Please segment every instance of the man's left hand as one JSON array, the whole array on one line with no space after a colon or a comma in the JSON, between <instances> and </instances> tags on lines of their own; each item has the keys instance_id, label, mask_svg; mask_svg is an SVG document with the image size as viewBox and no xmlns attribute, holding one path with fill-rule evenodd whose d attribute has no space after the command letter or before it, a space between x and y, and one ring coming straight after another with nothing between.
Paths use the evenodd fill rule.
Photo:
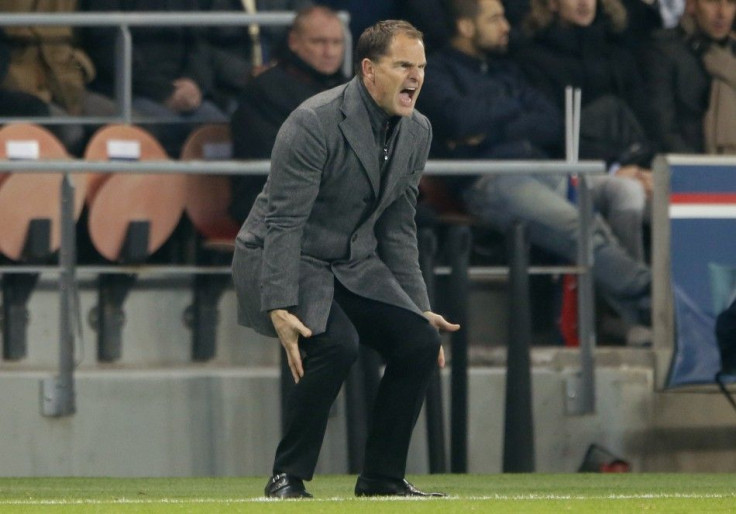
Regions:
<instances>
[{"instance_id":1,"label":"man's left hand","mask_svg":"<svg viewBox=\"0 0 736 514\"><path fill-rule=\"evenodd\" d=\"M448 332L454 332L460 329L460 325L448 322L444 317L431 311L425 311L424 314L429 321L431 325L441 332L445 331ZM445 364L444 350L441 345L438 357L438 363L440 368L443 368Z\"/></svg>"}]
</instances>

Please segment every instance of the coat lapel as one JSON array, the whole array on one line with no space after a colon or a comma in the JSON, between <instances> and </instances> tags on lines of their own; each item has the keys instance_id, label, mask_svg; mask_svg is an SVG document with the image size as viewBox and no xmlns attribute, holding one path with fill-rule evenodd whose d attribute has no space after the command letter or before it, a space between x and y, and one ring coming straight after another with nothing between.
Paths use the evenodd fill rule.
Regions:
<instances>
[{"instance_id":1,"label":"coat lapel","mask_svg":"<svg viewBox=\"0 0 736 514\"><path fill-rule=\"evenodd\" d=\"M378 159L367 111L360 96L357 82L359 78L355 77L346 89L343 104L341 109L345 117L339 126L348 143L359 159L369 180L375 196L378 197L380 184L380 173Z\"/></svg>"}]
</instances>

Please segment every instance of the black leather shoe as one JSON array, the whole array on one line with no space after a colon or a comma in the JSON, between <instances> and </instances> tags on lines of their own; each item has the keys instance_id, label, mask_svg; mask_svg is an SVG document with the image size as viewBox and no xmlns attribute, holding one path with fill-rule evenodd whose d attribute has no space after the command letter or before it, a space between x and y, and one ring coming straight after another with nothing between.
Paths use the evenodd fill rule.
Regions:
<instances>
[{"instance_id":1,"label":"black leather shoe","mask_svg":"<svg viewBox=\"0 0 736 514\"><path fill-rule=\"evenodd\" d=\"M406 496L429 497L442 497L447 496L443 493L437 492L425 492L421 491L415 487L405 479L375 478L367 478L359 475L356 483L355 492L355 496Z\"/></svg>"},{"instance_id":2,"label":"black leather shoe","mask_svg":"<svg viewBox=\"0 0 736 514\"><path fill-rule=\"evenodd\" d=\"M302 480L296 477L290 476L285 473L281 473L271 477L267 483L265 489L265 496L271 498L278 498L282 499L295 498L312 498L313 496L306 490Z\"/></svg>"}]
</instances>

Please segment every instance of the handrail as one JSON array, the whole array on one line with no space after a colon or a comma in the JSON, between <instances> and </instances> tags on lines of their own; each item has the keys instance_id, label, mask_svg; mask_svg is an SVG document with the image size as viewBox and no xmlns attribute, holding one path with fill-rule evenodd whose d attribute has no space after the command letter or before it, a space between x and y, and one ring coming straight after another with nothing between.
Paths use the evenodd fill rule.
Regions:
<instances>
[{"instance_id":1,"label":"handrail","mask_svg":"<svg viewBox=\"0 0 736 514\"><path fill-rule=\"evenodd\" d=\"M103 26L116 27L121 25L132 26L205 26L209 25L228 26L238 26L256 23L260 25L277 26L289 25L295 17L295 11L272 11L250 14L242 12L212 12L170 11L164 12L148 11L146 12L83 12L61 13L4 13L0 19L0 25L7 26L71 26L75 27L92 26ZM338 14L342 22L349 22L350 17L348 13L341 10Z\"/></svg>"},{"instance_id":2,"label":"handrail","mask_svg":"<svg viewBox=\"0 0 736 514\"><path fill-rule=\"evenodd\" d=\"M256 175L268 174L270 163L269 159L253 160L203 160L181 161L174 160L132 161L120 160L116 161L56 160L0 160L0 172L46 172L55 171L73 173L88 173L92 172L107 173L127 172L134 173L189 174ZM452 176L465 175L528 173L547 175L566 175L572 173L582 175L597 175L605 172L605 164L601 161L579 161L574 163L554 160L543 161L465 160L446 160L432 159L427 162L424 173L430 175Z\"/></svg>"},{"instance_id":3,"label":"handrail","mask_svg":"<svg viewBox=\"0 0 736 514\"><path fill-rule=\"evenodd\" d=\"M115 97L120 113L113 117L57 116L31 117L35 123L60 125L123 122L129 123L133 121L132 110L132 39L129 27L184 26L247 26L254 23L270 26L289 26L297 13L293 11L272 11L251 14L238 12L142 12L134 13L112 12L38 13L3 13L0 17L0 26L32 26L111 27L119 30L115 53ZM352 54L353 40L349 28L350 14L340 10L337 14L344 27L345 47L343 71L346 76L352 76ZM0 124L15 121L19 118L7 117L0 117ZM139 121L154 121L147 118Z\"/></svg>"}]
</instances>

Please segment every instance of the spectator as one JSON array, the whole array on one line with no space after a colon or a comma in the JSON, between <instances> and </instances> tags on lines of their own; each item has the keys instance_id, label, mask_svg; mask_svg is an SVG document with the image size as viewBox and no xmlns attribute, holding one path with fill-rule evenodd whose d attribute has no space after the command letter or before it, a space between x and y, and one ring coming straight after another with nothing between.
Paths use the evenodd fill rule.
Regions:
<instances>
[{"instance_id":1,"label":"spectator","mask_svg":"<svg viewBox=\"0 0 736 514\"><path fill-rule=\"evenodd\" d=\"M110 116L116 113L116 106L110 99L88 91L85 86L95 75L95 68L89 58L75 43L72 28L67 26L41 26L37 27L6 27L5 33L9 47L9 64L2 83L3 89L22 92L33 95L47 104L49 113L58 116L76 116L85 115ZM65 13L77 11L77 0L42 0L36 1L3 2L1 10L7 12ZM72 154L79 155L83 149L87 135L83 126L75 124L53 125L52 130Z\"/></svg>"},{"instance_id":2,"label":"spectator","mask_svg":"<svg viewBox=\"0 0 736 514\"><path fill-rule=\"evenodd\" d=\"M209 47L210 57L214 73L212 95L213 99L222 110L229 114L235 109L237 97L242 91L250 77L259 73L275 61L283 43L287 31L285 27L271 26L210 26L203 31ZM274 11L297 11L312 4L311 0L251 0L253 12ZM199 10L214 12L251 12L247 7L249 2L241 0L198 0ZM257 31L251 34L253 28Z\"/></svg>"},{"instance_id":3,"label":"spectator","mask_svg":"<svg viewBox=\"0 0 736 514\"><path fill-rule=\"evenodd\" d=\"M133 109L138 113L160 119L176 120L174 124L156 125L150 131L159 139L170 155L178 155L180 147L194 124L204 122L224 122L228 118L209 98L213 82L213 71L207 50L198 28L173 27L139 27L130 29L133 37L132 78ZM112 94L114 90L115 64L114 53L116 30L99 27L86 30L86 48L96 65L99 73L92 86L103 93ZM111 0L104 2L85 0L84 9L90 11L114 12L119 11L129 12L162 11L187 12L197 11L197 0Z\"/></svg>"},{"instance_id":4,"label":"spectator","mask_svg":"<svg viewBox=\"0 0 736 514\"><path fill-rule=\"evenodd\" d=\"M652 107L651 130L664 151L680 153L733 153L736 146L735 106L736 102L736 40L731 29L736 15L736 0L688 0L686 12L681 19L679 26L656 33L645 56L648 93Z\"/></svg>"},{"instance_id":5,"label":"spectator","mask_svg":"<svg viewBox=\"0 0 736 514\"><path fill-rule=\"evenodd\" d=\"M397 18L398 14L398 9L396 5L396 0L319 0L315 3L329 7L336 11L347 11L350 15L350 32L356 36L362 34L365 29L378 21Z\"/></svg>"},{"instance_id":6,"label":"spectator","mask_svg":"<svg viewBox=\"0 0 736 514\"><path fill-rule=\"evenodd\" d=\"M50 111L48 105L37 97L28 93L7 89L4 85L0 87L0 116L20 117L31 116L50 116ZM10 62L10 49L4 35L0 30L0 83L4 82Z\"/></svg>"},{"instance_id":7,"label":"spectator","mask_svg":"<svg viewBox=\"0 0 736 514\"><path fill-rule=\"evenodd\" d=\"M448 47L431 56L419 107L431 119L438 144L433 146L434 156L466 158L543 158L560 146L563 129L559 109L529 85L514 63L505 56L510 28L499 0L453 0L450 4L455 30ZM561 176L518 174L502 174L464 180L454 185L471 213L503 231L518 219L527 223L531 242L566 259L575 261L579 218L577 208L566 199L566 178ZM632 248L627 252L601 217L596 217L592 244L595 260L593 275L602 293L632 326L640 322L638 304L648 302L651 273ZM644 195L638 182L607 176L593 180L594 203L608 216L616 234L628 241L634 235L640 239Z\"/></svg>"},{"instance_id":8,"label":"spectator","mask_svg":"<svg viewBox=\"0 0 736 514\"><path fill-rule=\"evenodd\" d=\"M288 50L279 63L251 80L240 97L239 105L231 120L234 156L243 159L269 158L279 128L293 110L306 99L320 92L340 84L348 80L340 70L344 60L345 45L343 24L331 9L319 5L300 10L288 34ZM233 198L237 199L231 207L231 213L236 220L242 222L249 211L255 197L261 191L266 177L254 176L233 177Z\"/></svg>"},{"instance_id":9,"label":"spectator","mask_svg":"<svg viewBox=\"0 0 736 514\"><path fill-rule=\"evenodd\" d=\"M515 57L533 84L559 105L563 105L567 85L582 89L580 154L581 158L604 159L619 176L635 178L641 181L647 192L651 195L652 179L649 168L654 151L640 121L646 117L646 99L642 93L644 83L635 58L624 44L623 32L627 25L627 13L620 0L531 0L531 10L524 23L533 41L516 52Z\"/></svg>"},{"instance_id":10,"label":"spectator","mask_svg":"<svg viewBox=\"0 0 736 514\"><path fill-rule=\"evenodd\" d=\"M399 15L414 25L423 32L427 52L432 52L443 47L447 42L449 38L449 28L444 0L399 0L398 2L400 9Z\"/></svg>"}]
</instances>

